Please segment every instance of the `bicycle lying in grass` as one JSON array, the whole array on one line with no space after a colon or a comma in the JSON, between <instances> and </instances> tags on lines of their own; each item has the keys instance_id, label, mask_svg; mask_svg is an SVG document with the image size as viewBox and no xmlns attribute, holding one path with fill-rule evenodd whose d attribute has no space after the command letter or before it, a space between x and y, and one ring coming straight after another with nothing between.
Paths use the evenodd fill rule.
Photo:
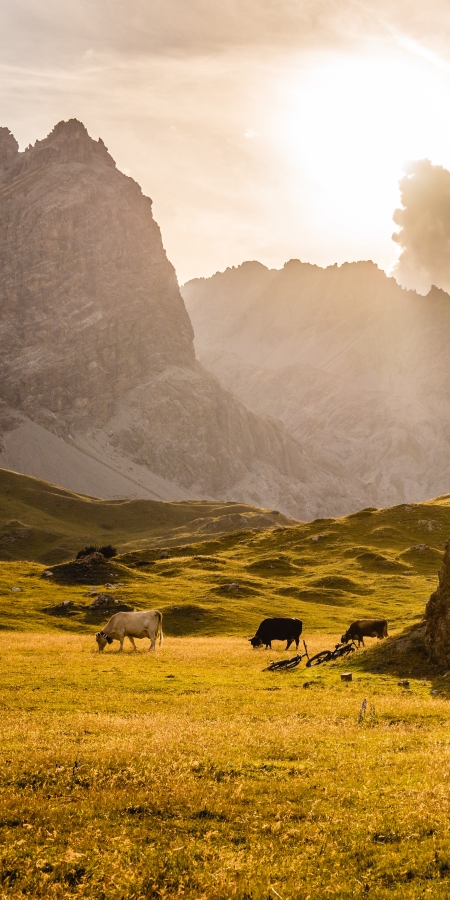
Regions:
<instances>
[{"instance_id":1,"label":"bicycle lying in grass","mask_svg":"<svg viewBox=\"0 0 450 900\"><path fill-rule=\"evenodd\" d=\"M307 645L303 639L303 645L305 650L305 654L298 654L292 658L278 661L272 661L269 666L262 670L265 671L288 671L297 667L306 656L309 660Z\"/></svg>"},{"instance_id":2,"label":"bicycle lying in grass","mask_svg":"<svg viewBox=\"0 0 450 900\"><path fill-rule=\"evenodd\" d=\"M340 643L336 644L333 651L328 650L322 651L318 653L307 661L306 667L316 666L326 662L332 661L346 656L356 650L356 645L354 641L344 644Z\"/></svg>"}]
</instances>

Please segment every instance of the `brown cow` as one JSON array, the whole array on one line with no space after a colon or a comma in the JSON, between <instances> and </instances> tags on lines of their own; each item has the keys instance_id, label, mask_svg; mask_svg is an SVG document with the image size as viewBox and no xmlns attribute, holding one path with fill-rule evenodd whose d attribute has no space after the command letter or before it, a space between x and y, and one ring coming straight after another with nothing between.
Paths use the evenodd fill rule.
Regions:
<instances>
[{"instance_id":1,"label":"brown cow","mask_svg":"<svg viewBox=\"0 0 450 900\"><path fill-rule=\"evenodd\" d=\"M365 646L364 641L364 637L376 637L380 639L388 636L388 624L386 619L375 619L373 620L358 620L352 623L346 633L342 635L341 640L344 644L352 640L358 640L358 646L362 645Z\"/></svg>"},{"instance_id":2,"label":"brown cow","mask_svg":"<svg viewBox=\"0 0 450 900\"><path fill-rule=\"evenodd\" d=\"M102 630L95 635L99 651L103 651L106 645L117 639L120 643L120 653L123 649L124 638L128 637L134 650L137 650L134 639L149 638L150 642L149 650L156 651L156 639L159 634L159 644L161 645L163 639L162 626L162 613L158 610L147 610L145 611L124 611L114 614Z\"/></svg>"}]
</instances>

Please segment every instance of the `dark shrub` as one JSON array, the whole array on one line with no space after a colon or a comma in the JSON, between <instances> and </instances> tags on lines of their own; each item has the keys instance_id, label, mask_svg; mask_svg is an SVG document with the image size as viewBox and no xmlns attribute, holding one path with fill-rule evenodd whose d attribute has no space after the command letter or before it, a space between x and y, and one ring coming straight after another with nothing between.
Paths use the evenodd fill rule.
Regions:
<instances>
[{"instance_id":1,"label":"dark shrub","mask_svg":"<svg viewBox=\"0 0 450 900\"><path fill-rule=\"evenodd\" d=\"M98 548L96 546L92 545L93 546L85 546L85 548L81 550L77 553L76 559L80 559L87 556L91 554L91 553L98 552Z\"/></svg>"},{"instance_id":2,"label":"dark shrub","mask_svg":"<svg viewBox=\"0 0 450 900\"><path fill-rule=\"evenodd\" d=\"M95 552L99 552L106 558L111 558L117 555L117 549L110 544L104 546L99 548L95 545L87 546L83 549L78 552L76 558L77 560L85 557Z\"/></svg>"},{"instance_id":3,"label":"dark shrub","mask_svg":"<svg viewBox=\"0 0 450 900\"><path fill-rule=\"evenodd\" d=\"M117 549L110 544L109 544L99 548L99 552L106 558L111 558L117 555Z\"/></svg>"}]
</instances>

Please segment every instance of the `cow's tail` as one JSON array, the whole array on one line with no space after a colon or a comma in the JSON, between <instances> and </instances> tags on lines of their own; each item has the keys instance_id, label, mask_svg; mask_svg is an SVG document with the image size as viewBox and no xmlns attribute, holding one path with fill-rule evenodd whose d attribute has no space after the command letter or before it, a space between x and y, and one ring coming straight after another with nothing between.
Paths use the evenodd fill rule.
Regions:
<instances>
[{"instance_id":1,"label":"cow's tail","mask_svg":"<svg viewBox=\"0 0 450 900\"><path fill-rule=\"evenodd\" d=\"M162 621L163 617L161 611L156 611L158 612L159 622L157 632L157 636L159 632L159 645L161 646L163 639Z\"/></svg>"},{"instance_id":2,"label":"cow's tail","mask_svg":"<svg viewBox=\"0 0 450 900\"><path fill-rule=\"evenodd\" d=\"M384 627L383 634L384 637L387 637L388 635L388 625L386 620Z\"/></svg>"}]
</instances>

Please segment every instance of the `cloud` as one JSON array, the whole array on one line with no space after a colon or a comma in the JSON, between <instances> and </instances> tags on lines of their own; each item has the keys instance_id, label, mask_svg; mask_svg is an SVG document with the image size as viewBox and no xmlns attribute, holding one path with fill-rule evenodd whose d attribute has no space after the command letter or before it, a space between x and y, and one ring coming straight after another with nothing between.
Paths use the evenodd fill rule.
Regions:
<instances>
[{"instance_id":1,"label":"cloud","mask_svg":"<svg viewBox=\"0 0 450 900\"><path fill-rule=\"evenodd\" d=\"M428 79L428 69L446 79L450 50L450 4L443 0L343 0L63 0L0 0L0 124L11 128L22 148L45 136L59 119L80 118L94 137L103 137L119 167L130 171L154 202L155 215L162 228L166 248L182 280L255 257L278 267L288 258L303 255L320 264L369 255L387 267L393 258L390 218L402 158L429 156L450 168L445 135L437 150L432 120L442 121L441 94L427 87L438 79ZM372 133L380 148L372 184L383 168L392 171L387 196L377 191L367 226L359 221L359 200L352 205L346 185L360 197L366 193L359 174L366 171L365 140ZM424 104L415 98L411 116L427 139L407 147L397 134L408 130L408 106L402 93L402 71L410 62L427 70L423 81L428 119L423 114ZM351 79L333 87L331 72L338 57L359 63L376 58L377 72L367 96L360 86L361 101L347 119L354 95ZM377 134L376 119L392 59L399 61L389 94L399 98L400 115L393 109L393 128ZM328 94L336 94L338 102L327 127ZM316 72L324 66L323 93L316 86ZM336 165L336 145L343 159L345 172ZM343 227L341 194L348 218ZM387 160L401 144L392 166ZM313 160L308 148L320 147ZM336 186L331 198L326 185ZM369 115L375 101L373 123ZM356 160L353 169L346 157Z\"/></svg>"},{"instance_id":2,"label":"cloud","mask_svg":"<svg viewBox=\"0 0 450 900\"><path fill-rule=\"evenodd\" d=\"M428 159L409 163L406 176L400 182L402 208L396 210L393 217L400 230L392 236L402 249L393 273L403 286L414 288L425 294L433 284L450 292L450 172L441 166L433 165Z\"/></svg>"},{"instance_id":3,"label":"cloud","mask_svg":"<svg viewBox=\"0 0 450 900\"><path fill-rule=\"evenodd\" d=\"M63 0L0 0L0 47L3 63L26 59L31 64L70 64L71 58L96 53L114 53L120 56L159 54L190 55L212 54L245 47L283 49L290 51L353 47L374 39L390 39L415 53L438 59L450 56L450 6L447 0L431 0L425 5L422 0L188 0Z\"/></svg>"},{"instance_id":4,"label":"cloud","mask_svg":"<svg viewBox=\"0 0 450 900\"><path fill-rule=\"evenodd\" d=\"M336 32L336 25L349 3L337 4L332 0L188 0L94 0L67 0L63 3L58 0L1 0L0 27L5 51L17 52L18 47L11 48L10 37L13 32L19 40L19 51L28 45L32 55L47 53L83 52L93 47L96 52L205 54L243 45L278 44L296 44L303 47L316 34L323 38Z\"/></svg>"},{"instance_id":5,"label":"cloud","mask_svg":"<svg viewBox=\"0 0 450 900\"><path fill-rule=\"evenodd\" d=\"M53 61L71 54L81 54L93 49L98 53L141 54L171 53L200 55L225 51L231 48L263 46L308 49L360 41L362 36L382 35L396 29L406 29L411 38L422 38L425 33L450 36L450 11L445 0L431 0L424 9L422 0L347 0L188 0L63 0L2 0L0 7L0 43L3 60L27 54L28 59Z\"/></svg>"}]
</instances>

